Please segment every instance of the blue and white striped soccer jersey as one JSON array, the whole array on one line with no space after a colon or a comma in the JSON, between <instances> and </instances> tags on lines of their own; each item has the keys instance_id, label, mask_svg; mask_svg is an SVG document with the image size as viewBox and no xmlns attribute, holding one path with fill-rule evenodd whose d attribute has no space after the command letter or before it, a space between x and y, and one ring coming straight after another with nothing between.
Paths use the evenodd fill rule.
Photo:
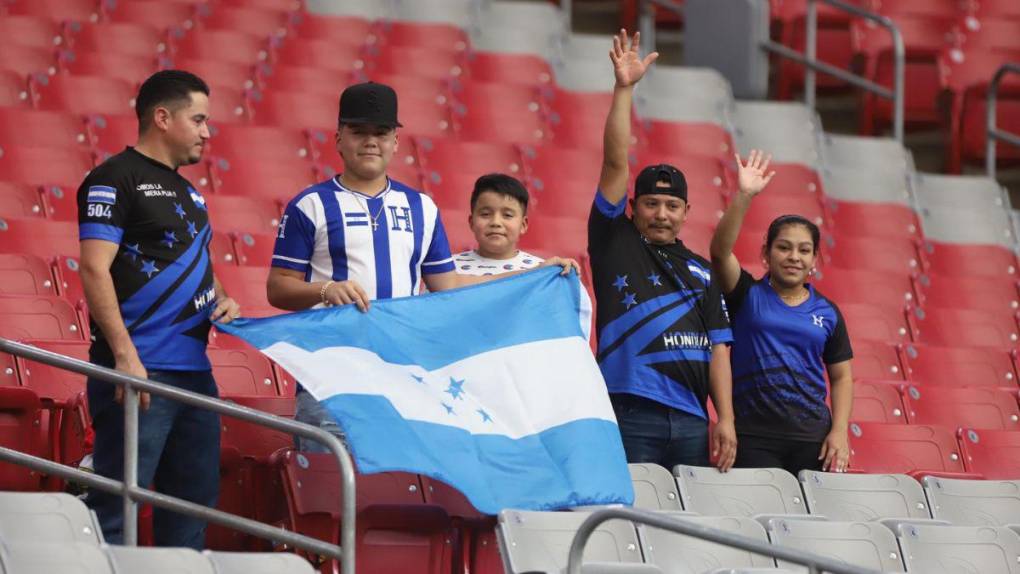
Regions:
<instances>
[{"instance_id":1,"label":"blue and white striped soccer jersey","mask_svg":"<svg viewBox=\"0 0 1020 574\"><path fill-rule=\"evenodd\" d=\"M385 189L374 198L346 188L335 177L305 189L288 204L281 221L271 266L304 272L307 281L355 280L372 300L418 295L422 276L454 271L454 263L438 209L431 198L397 181L389 180Z\"/></svg>"}]
</instances>

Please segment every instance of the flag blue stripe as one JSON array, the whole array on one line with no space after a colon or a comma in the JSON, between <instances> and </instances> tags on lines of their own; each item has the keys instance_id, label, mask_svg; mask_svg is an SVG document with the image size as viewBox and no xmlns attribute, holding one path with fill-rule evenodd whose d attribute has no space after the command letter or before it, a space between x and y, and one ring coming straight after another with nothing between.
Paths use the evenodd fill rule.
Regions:
<instances>
[{"instance_id":1,"label":"flag blue stripe","mask_svg":"<svg viewBox=\"0 0 1020 574\"><path fill-rule=\"evenodd\" d=\"M579 289L572 284L578 282L578 276L560 277L560 267L549 267L475 286L419 296L373 301L370 310L363 314L351 306L305 311L263 319L239 319L217 327L223 331L243 338L258 348L265 349L278 342L286 342L310 352L329 347L356 347L374 351L386 362L402 365L417 365L433 370L477 354L504 347L545 340L583 335L578 319ZM504 310L519 311L499 318L499 329L485 328L480 321Z\"/></svg>"},{"instance_id":2,"label":"flag blue stripe","mask_svg":"<svg viewBox=\"0 0 1020 574\"><path fill-rule=\"evenodd\" d=\"M604 419L580 419L528 436L515 439L499 435L473 435L462 429L438 424L403 419L386 398L370 395L336 395L322 402L344 429L353 448L359 472L366 473L401 471L422 474L456 486L480 512L494 514L505 508L552 510L582 505L622 503L633 504L633 490L617 425Z\"/></svg>"}]
</instances>

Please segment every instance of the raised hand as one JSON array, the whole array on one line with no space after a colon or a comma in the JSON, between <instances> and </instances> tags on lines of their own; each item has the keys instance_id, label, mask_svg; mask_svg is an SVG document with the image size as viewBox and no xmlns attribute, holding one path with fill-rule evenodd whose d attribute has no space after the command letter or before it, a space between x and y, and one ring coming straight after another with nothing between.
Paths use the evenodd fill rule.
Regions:
<instances>
[{"instance_id":1,"label":"raised hand","mask_svg":"<svg viewBox=\"0 0 1020 574\"><path fill-rule=\"evenodd\" d=\"M766 155L760 150L755 149L750 152L746 163L741 160L739 154L735 154L738 170L738 186L740 192L753 197L764 189L775 175L775 171L768 172L768 168L771 160L771 155Z\"/></svg>"},{"instance_id":2,"label":"raised hand","mask_svg":"<svg viewBox=\"0 0 1020 574\"><path fill-rule=\"evenodd\" d=\"M643 76L649 67L658 57L658 52L652 52L642 59L639 52L640 32L636 32L628 41L628 35L626 29L621 29L619 34L614 36L613 47L609 54L614 66L617 87L627 87L636 84Z\"/></svg>"}]
</instances>

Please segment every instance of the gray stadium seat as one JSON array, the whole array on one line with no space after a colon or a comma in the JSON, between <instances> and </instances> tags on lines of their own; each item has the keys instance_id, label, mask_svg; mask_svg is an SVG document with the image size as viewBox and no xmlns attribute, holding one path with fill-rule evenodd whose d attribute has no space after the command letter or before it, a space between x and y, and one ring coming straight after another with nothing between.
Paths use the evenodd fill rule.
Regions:
<instances>
[{"instance_id":1,"label":"gray stadium seat","mask_svg":"<svg viewBox=\"0 0 1020 574\"><path fill-rule=\"evenodd\" d=\"M613 47L613 36L600 34L568 34L563 37L558 56L558 60L568 62L595 61L612 70L612 66L607 56L608 51Z\"/></svg>"},{"instance_id":2,"label":"gray stadium seat","mask_svg":"<svg viewBox=\"0 0 1020 574\"><path fill-rule=\"evenodd\" d=\"M770 153L776 162L800 163L813 166L818 165L821 159L818 138L820 123L815 112L802 104L785 102L753 102L738 101L735 106L733 115L735 144L742 155L746 155L752 149L760 149Z\"/></svg>"},{"instance_id":3,"label":"gray stadium seat","mask_svg":"<svg viewBox=\"0 0 1020 574\"><path fill-rule=\"evenodd\" d=\"M726 567L768 567L776 565L771 558L735 548L676 533L639 524L638 532L646 562L657 565L667 574L697 574L713 568ZM769 541L762 526L753 519L742 517L707 517L676 514L675 518L755 539L765 544Z\"/></svg>"},{"instance_id":4,"label":"gray stadium seat","mask_svg":"<svg viewBox=\"0 0 1020 574\"><path fill-rule=\"evenodd\" d=\"M914 177L914 190L920 206L942 207L1002 209L1009 203L1004 190L994 179L982 176L965 176L916 173Z\"/></svg>"},{"instance_id":5,"label":"gray stadium seat","mask_svg":"<svg viewBox=\"0 0 1020 574\"><path fill-rule=\"evenodd\" d=\"M1020 523L1020 480L966 480L946 479L929 476L924 478L925 490L931 503L933 516L937 519L946 520L957 526L1006 526L1010 524Z\"/></svg>"},{"instance_id":6,"label":"gray stadium seat","mask_svg":"<svg viewBox=\"0 0 1020 574\"><path fill-rule=\"evenodd\" d=\"M559 572L566 568L569 548L579 526L591 514L584 512L545 512L506 510L499 513L497 533L507 574L516 574L526 572ZM635 528L629 521L612 520L602 524L591 536L585 548L584 562L642 564L642 557Z\"/></svg>"},{"instance_id":7,"label":"gray stadium seat","mask_svg":"<svg viewBox=\"0 0 1020 574\"><path fill-rule=\"evenodd\" d=\"M0 573L9 574L113 574L114 571L106 555L100 547L90 544L77 542L46 544L18 542L4 545L0 550Z\"/></svg>"},{"instance_id":8,"label":"gray stadium seat","mask_svg":"<svg viewBox=\"0 0 1020 574\"><path fill-rule=\"evenodd\" d=\"M204 554L213 566L216 574L314 574L315 570L306 560L294 554L284 553L215 552L205 550Z\"/></svg>"},{"instance_id":9,"label":"gray stadium seat","mask_svg":"<svg viewBox=\"0 0 1020 574\"><path fill-rule=\"evenodd\" d=\"M820 515L834 521L875 521L887 518L930 518L928 504L922 487L917 481L907 475L889 474L855 474L827 473L805 470L800 473L800 480L810 513Z\"/></svg>"},{"instance_id":10,"label":"gray stadium seat","mask_svg":"<svg viewBox=\"0 0 1020 574\"><path fill-rule=\"evenodd\" d=\"M490 28L505 27L512 27L536 29L552 35L561 35L566 33L566 22L563 14L559 8L549 3L541 2L531 2L501 1L497 0L489 3L481 12L481 28L486 34ZM605 50L608 55L609 46Z\"/></svg>"},{"instance_id":11,"label":"gray stadium seat","mask_svg":"<svg viewBox=\"0 0 1020 574\"><path fill-rule=\"evenodd\" d=\"M891 168L873 168L865 169L850 167L828 165L820 171L826 196L845 201L895 203L913 207L910 182L905 172Z\"/></svg>"},{"instance_id":12,"label":"gray stadium seat","mask_svg":"<svg viewBox=\"0 0 1020 574\"><path fill-rule=\"evenodd\" d=\"M721 473L714 468L679 465L674 469L684 509L705 515L753 517L757 515L797 515L808 514L797 479L783 469L732 469L726 473Z\"/></svg>"},{"instance_id":13,"label":"gray stadium seat","mask_svg":"<svg viewBox=\"0 0 1020 574\"><path fill-rule=\"evenodd\" d=\"M995 527L904 525L899 528L898 537L908 572L931 574L981 573L986 574L1020 574L1020 535L1007 528Z\"/></svg>"},{"instance_id":14,"label":"gray stadium seat","mask_svg":"<svg viewBox=\"0 0 1020 574\"><path fill-rule=\"evenodd\" d=\"M474 30L472 34L472 46L475 50L514 54L531 54L546 58L556 50L559 36L540 29L495 26L488 28L483 31Z\"/></svg>"},{"instance_id":15,"label":"gray stadium seat","mask_svg":"<svg viewBox=\"0 0 1020 574\"><path fill-rule=\"evenodd\" d=\"M554 66L554 71L557 85L568 90L582 92L611 92L615 84L615 73L607 58L606 62L591 60L566 60Z\"/></svg>"},{"instance_id":16,"label":"gray stadium seat","mask_svg":"<svg viewBox=\"0 0 1020 574\"><path fill-rule=\"evenodd\" d=\"M474 0L396 0L393 11L396 19L419 22L448 23L465 29L470 28L480 15L478 2Z\"/></svg>"},{"instance_id":17,"label":"gray stadium seat","mask_svg":"<svg viewBox=\"0 0 1020 574\"><path fill-rule=\"evenodd\" d=\"M114 566L116 572L147 574L216 574L212 563L200 553L189 548L167 548L135 547L111 545L106 548L110 561Z\"/></svg>"},{"instance_id":18,"label":"gray stadium seat","mask_svg":"<svg viewBox=\"0 0 1020 574\"><path fill-rule=\"evenodd\" d=\"M728 129L732 122L732 111L730 105L724 100L715 99L684 93L673 96L643 95L636 95L634 99L635 107L639 118L682 122L703 123L714 123Z\"/></svg>"},{"instance_id":19,"label":"gray stadium seat","mask_svg":"<svg viewBox=\"0 0 1020 574\"><path fill-rule=\"evenodd\" d=\"M92 513L80 499L65 493L28 493L0 492L0 541L15 542L25 541L30 542L67 544L77 542L90 544L97 547L103 542L101 531Z\"/></svg>"},{"instance_id":20,"label":"gray stadium seat","mask_svg":"<svg viewBox=\"0 0 1020 574\"><path fill-rule=\"evenodd\" d=\"M1002 209L962 209L950 207L926 207L919 212L925 238L936 241L966 244L999 244L1011 249L1015 246L1015 239L1012 220L1009 213Z\"/></svg>"},{"instance_id":21,"label":"gray stadium seat","mask_svg":"<svg viewBox=\"0 0 1020 574\"><path fill-rule=\"evenodd\" d=\"M773 544L811 552L851 565L887 572L905 572L895 536L888 528L878 523L854 522L825 522L801 521L794 519L777 518L769 521L768 534ZM778 566L808 572L805 568L779 559Z\"/></svg>"},{"instance_id":22,"label":"gray stadium seat","mask_svg":"<svg viewBox=\"0 0 1020 574\"><path fill-rule=\"evenodd\" d=\"M666 66L656 63L649 71L635 90L637 94L649 97L671 97L677 95L689 95L726 103L730 106L734 105L732 89L728 81L715 69L702 67L688 67Z\"/></svg>"},{"instance_id":23,"label":"gray stadium seat","mask_svg":"<svg viewBox=\"0 0 1020 574\"><path fill-rule=\"evenodd\" d=\"M875 168L896 170L905 173L912 173L915 169L911 152L894 139L846 135L824 134L822 147L825 164L829 166L840 166L861 169L871 169Z\"/></svg>"},{"instance_id":24,"label":"gray stadium seat","mask_svg":"<svg viewBox=\"0 0 1020 574\"><path fill-rule=\"evenodd\" d=\"M704 574L800 574L802 571L785 569L773 569L767 568L725 569L718 569L707 572Z\"/></svg>"},{"instance_id":25,"label":"gray stadium seat","mask_svg":"<svg viewBox=\"0 0 1020 574\"><path fill-rule=\"evenodd\" d=\"M634 507L639 509L656 510L669 510L678 511L682 509L680 499L675 480L668 470L658 465L649 463L633 463L628 465L635 494Z\"/></svg>"},{"instance_id":26,"label":"gray stadium seat","mask_svg":"<svg viewBox=\"0 0 1020 574\"><path fill-rule=\"evenodd\" d=\"M393 0L345 0L341 2L334 0L306 0L307 10L312 13L327 15L352 16L369 19L393 18L394 14Z\"/></svg>"}]
</instances>

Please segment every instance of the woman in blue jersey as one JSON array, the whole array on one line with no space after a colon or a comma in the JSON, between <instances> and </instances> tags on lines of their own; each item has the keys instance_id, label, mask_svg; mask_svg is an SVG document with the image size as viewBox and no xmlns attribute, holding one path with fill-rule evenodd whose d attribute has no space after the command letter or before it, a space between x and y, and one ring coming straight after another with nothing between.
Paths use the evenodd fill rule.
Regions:
<instances>
[{"instance_id":1,"label":"woman in blue jersey","mask_svg":"<svg viewBox=\"0 0 1020 574\"><path fill-rule=\"evenodd\" d=\"M770 224L761 253L766 273L756 281L740 264L732 251L745 216L755 196L765 188L775 173L768 171L770 157L753 149L745 163L737 156L739 188L716 230L711 245L712 271L726 298L734 339L732 347L733 401L739 446L735 467L781 467L796 475L801 469L846 471L849 455L847 433L853 397L851 366L852 351L846 326L838 307L809 284L818 254L820 232L815 224L798 215L783 215ZM831 411L827 404L826 372L831 384Z\"/></svg>"}]
</instances>

